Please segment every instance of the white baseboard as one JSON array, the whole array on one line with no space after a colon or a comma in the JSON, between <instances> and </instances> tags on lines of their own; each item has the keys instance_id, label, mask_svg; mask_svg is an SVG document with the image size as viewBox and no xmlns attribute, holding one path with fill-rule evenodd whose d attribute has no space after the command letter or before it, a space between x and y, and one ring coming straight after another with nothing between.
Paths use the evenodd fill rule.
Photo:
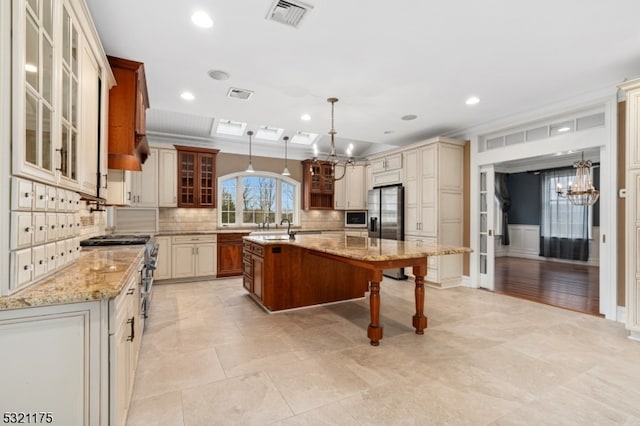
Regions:
<instances>
[{"instance_id":1,"label":"white baseboard","mask_svg":"<svg viewBox=\"0 0 640 426\"><path fill-rule=\"evenodd\" d=\"M626 323L627 315L626 311L626 307L621 306L617 306L616 317L616 321L622 323Z\"/></svg>"},{"instance_id":2,"label":"white baseboard","mask_svg":"<svg viewBox=\"0 0 640 426\"><path fill-rule=\"evenodd\" d=\"M628 337L629 339L634 340L640 342L640 332L632 330L631 332L630 330L630 334Z\"/></svg>"},{"instance_id":3,"label":"white baseboard","mask_svg":"<svg viewBox=\"0 0 640 426\"><path fill-rule=\"evenodd\" d=\"M463 275L462 278L460 286L465 287L474 288L471 281L471 278L472 277Z\"/></svg>"}]
</instances>

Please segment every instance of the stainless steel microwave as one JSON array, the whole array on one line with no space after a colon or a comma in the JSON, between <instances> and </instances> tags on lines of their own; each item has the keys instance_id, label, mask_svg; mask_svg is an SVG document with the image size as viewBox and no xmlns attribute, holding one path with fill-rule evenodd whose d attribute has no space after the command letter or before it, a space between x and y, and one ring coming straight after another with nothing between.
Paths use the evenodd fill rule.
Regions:
<instances>
[{"instance_id":1,"label":"stainless steel microwave","mask_svg":"<svg viewBox=\"0 0 640 426\"><path fill-rule=\"evenodd\" d=\"M354 210L352 211L345 211L345 227L356 228L367 228L367 210L360 210L356 211Z\"/></svg>"}]
</instances>

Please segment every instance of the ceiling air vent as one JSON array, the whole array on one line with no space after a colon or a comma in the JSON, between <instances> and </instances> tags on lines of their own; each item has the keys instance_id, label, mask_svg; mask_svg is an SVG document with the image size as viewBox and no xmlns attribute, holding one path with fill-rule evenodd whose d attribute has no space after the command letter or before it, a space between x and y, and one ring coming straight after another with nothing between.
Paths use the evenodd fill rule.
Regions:
<instances>
[{"instance_id":1,"label":"ceiling air vent","mask_svg":"<svg viewBox=\"0 0 640 426\"><path fill-rule=\"evenodd\" d=\"M300 23L307 12L314 8L313 6L297 1L275 0L266 17L266 19L292 26L297 28Z\"/></svg>"},{"instance_id":2,"label":"ceiling air vent","mask_svg":"<svg viewBox=\"0 0 640 426\"><path fill-rule=\"evenodd\" d=\"M242 89L231 87L227 93L227 97L237 98L240 99L245 100L249 100L253 94L253 91Z\"/></svg>"}]
</instances>

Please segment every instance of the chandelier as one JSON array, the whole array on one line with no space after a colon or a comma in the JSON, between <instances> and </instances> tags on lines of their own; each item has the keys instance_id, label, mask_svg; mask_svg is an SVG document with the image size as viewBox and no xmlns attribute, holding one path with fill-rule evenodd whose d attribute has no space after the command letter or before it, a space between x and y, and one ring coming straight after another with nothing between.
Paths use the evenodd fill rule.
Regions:
<instances>
[{"instance_id":1,"label":"chandelier","mask_svg":"<svg viewBox=\"0 0 640 426\"><path fill-rule=\"evenodd\" d=\"M330 152L326 160L331 164L331 173L329 176L325 175L324 178L333 181L340 180L345 177L347 165L354 165L355 162L351 154L351 149L350 147L347 153L349 158L343 163L341 163L336 153L335 144L335 137L336 133L334 126L334 106L338 99L339 98L331 97L326 100L331 103L331 130L329 131L330 137ZM341 176L337 177L336 172L336 167L342 167L342 172ZM314 156L313 160L316 164L318 161L316 156ZM314 174L312 166L311 168L311 174Z\"/></svg>"},{"instance_id":2,"label":"chandelier","mask_svg":"<svg viewBox=\"0 0 640 426\"><path fill-rule=\"evenodd\" d=\"M590 160L584 161L584 153L582 153L582 160L574 162L574 168L576 168L576 176L573 182L569 182L566 193L563 192L562 186L559 182L556 187L556 192L558 196L568 198L572 205L577 205L592 206L599 199L599 192L594 186L591 179L591 169L592 163Z\"/></svg>"}]
</instances>

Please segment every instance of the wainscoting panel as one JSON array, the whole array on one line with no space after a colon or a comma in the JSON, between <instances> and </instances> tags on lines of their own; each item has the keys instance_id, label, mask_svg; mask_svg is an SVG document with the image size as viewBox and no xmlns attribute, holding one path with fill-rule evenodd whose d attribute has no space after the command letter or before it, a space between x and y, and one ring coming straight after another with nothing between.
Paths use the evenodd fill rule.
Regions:
<instances>
[{"instance_id":1,"label":"wainscoting panel","mask_svg":"<svg viewBox=\"0 0 640 426\"><path fill-rule=\"evenodd\" d=\"M536 259L545 259L539 256L539 225L513 225L509 224L510 246L503 246L499 238L496 239L495 252L496 256L505 256ZM599 266L599 242L600 238L599 227L592 227L592 238L589 242L589 260L586 264L590 266ZM563 259L545 258L548 260L569 263L585 264L585 262L567 260Z\"/></svg>"}]
</instances>

